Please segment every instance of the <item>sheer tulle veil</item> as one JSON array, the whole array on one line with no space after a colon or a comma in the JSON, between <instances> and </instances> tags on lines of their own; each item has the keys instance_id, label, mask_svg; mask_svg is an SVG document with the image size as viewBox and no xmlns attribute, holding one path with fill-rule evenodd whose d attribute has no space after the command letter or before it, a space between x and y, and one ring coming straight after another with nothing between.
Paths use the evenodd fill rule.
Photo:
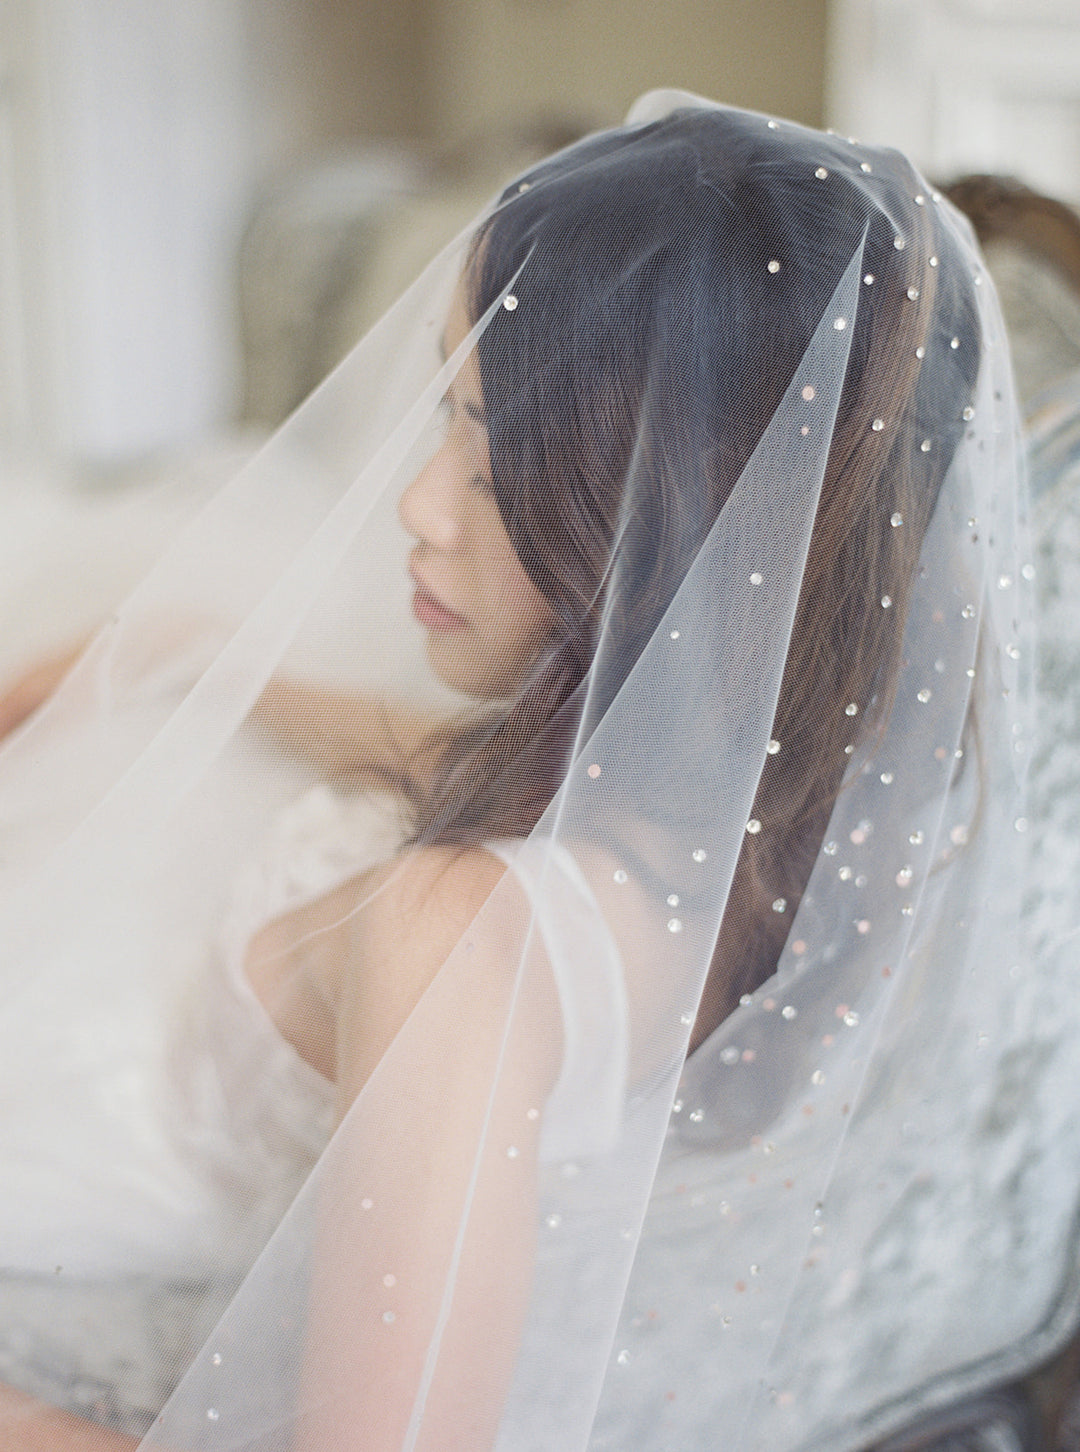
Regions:
<instances>
[{"instance_id":1,"label":"sheer tulle veil","mask_svg":"<svg viewBox=\"0 0 1080 1452\"><path fill-rule=\"evenodd\" d=\"M31 1112L3 1152L26 1159L49 1216L29 1215L13 1246L13 1276L51 1276L58 1309L68 1284L175 1289L198 1329L176 1338L146 1448L595 1449L859 1447L909 1414L1028 1359L1060 1328L1074 1208L1060 1165L1062 1065L1024 1070L1039 1002L1018 930L1031 643L1016 413L996 301L965 224L899 154L670 92L643 98L624 127L588 138L517 180L430 268L236 480L210 503L98 637L60 692L0 756L0 803L20 851L4 863L3 979ZM380 859L484 851L507 867L342 1117L306 1179L251 1146L264 1116L292 1113L276 1059L221 1070L221 1019L199 998L247 861L264 861L283 808L305 792L313 856L340 852L335 889ZM551 613L545 644L507 697L479 703L448 692L412 614L399 499L445 436L445 399L466 366L478 366L495 501L515 554ZM435 770L417 787L408 750L377 784L340 751L328 769L285 752L267 724L266 701L283 680L335 691L341 741L405 702L439 722ZM358 933L372 902L358 888L332 921ZM80 1145L49 1161L48 1134L76 1116ZM293 866L287 907L330 889ZM151 1137L170 1168L151 1183L139 1157ZM140 1024L138 1054L111 1025L111 1009ZM464 301L460 340L446 319Z\"/></svg>"}]
</instances>

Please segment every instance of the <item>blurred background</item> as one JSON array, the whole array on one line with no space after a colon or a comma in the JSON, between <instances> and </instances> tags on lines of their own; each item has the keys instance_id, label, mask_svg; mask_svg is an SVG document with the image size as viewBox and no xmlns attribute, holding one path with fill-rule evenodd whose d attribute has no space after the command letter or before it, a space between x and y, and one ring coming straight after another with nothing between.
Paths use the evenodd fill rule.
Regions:
<instances>
[{"instance_id":1,"label":"blurred background","mask_svg":"<svg viewBox=\"0 0 1080 1452\"><path fill-rule=\"evenodd\" d=\"M0 0L0 458L8 469L45 460L106 470L204 437L239 418L272 425L295 404L431 248L515 167L584 129L617 121L640 91L664 85L901 145L939 179L966 170L1010 172L1055 195L1080 201L1080 8L1074 0L307 0ZM405 212L398 233L424 231L391 277L376 234L394 211ZM373 289L370 306L359 294L363 271ZM436 192L444 206L417 205Z\"/></svg>"},{"instance_id":2,"label":"blurred background","mask_svg":"<svg viewBox=\"0 0 1080 1452\"><path fill-rule=\"evenodd\" d=\"M148 480L185 502L234 468L262 433L285 417L423 265L509 174L586 129L618 121L640 91L667 85L905 148L939 182L969 171L1015 175L1052 198L1080 202L1080 4L1072 0L519 0L0 0L0 577L0 671L13 614L27 609L11 584L44 540L64 533L73 497L116 495L120 486ZM1059 334L1080 291L1080 249L1073 293L1046 308ZM72 551L93 555L92 532L81 514L71 528ZM1080 365L1080 304L1060 360ZM128 517L113 556L139 535ZM106 595L125 580L114 558ZM64 519L45 506L61 489ZM132 571L152 547L132 545Z\"/></svg>"}]
</instances>

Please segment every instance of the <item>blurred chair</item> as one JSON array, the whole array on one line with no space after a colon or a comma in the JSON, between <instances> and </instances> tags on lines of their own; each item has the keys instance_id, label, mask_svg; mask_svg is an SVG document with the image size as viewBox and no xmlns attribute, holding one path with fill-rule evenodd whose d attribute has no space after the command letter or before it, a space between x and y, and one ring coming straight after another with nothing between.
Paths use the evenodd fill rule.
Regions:
<instances>
[{"instance_id":1,"label":"blurred chair","mask_svg":"<svg viewBox=\"0 0 1080 1452\"><path fill-rule=\"evenodd\" d=\"M278 180L257 204L242 240L238 277L244 375L242 417L248 422L274 428L306 397L405 290L434 256L458 234L511 177L578 138L587 129L570 120L539 120L530 124L493 128L432 157L385 147L344 152L314 161Z\"/></svg>"},{"instance_id":2,"label":"blurred chair","mask_svg":"<svg viewBox=\"0 0 1080 1452\"><path fill-rule=\"evenodd\" d=\"M1033 489L1032 529L1038 608L1036 684L1039 706L1039 742L1031 763L1032 819L1040 824L1033 846L1033 879L1039 884L1030 904L1035 942L1058 922L1075 922L1080 901L1076 870L1080 836L1080 423L1080 213L1010 177L970 174L940 188L972 222L1000 297L1028 434L1028 457ZM873 1452L1080 1452L1080 1337L1074 1336L1055 1356L1017 1381L930 1416Z\"/></svg>"},{"instance_id":3,"label":"blurred chair","mask_svg":"<svg viewBox=\"0 0 1080 1452\"><path fill-rule=\"evenodd\" d=\"M1000 297L1010 339L1020 399L1025 408L1047 388L1080 367L1080 215L1066 204L1035 191L1014 178L982 174L962 176L941 189L972 222Z\"/></svg>"}]
</instances>

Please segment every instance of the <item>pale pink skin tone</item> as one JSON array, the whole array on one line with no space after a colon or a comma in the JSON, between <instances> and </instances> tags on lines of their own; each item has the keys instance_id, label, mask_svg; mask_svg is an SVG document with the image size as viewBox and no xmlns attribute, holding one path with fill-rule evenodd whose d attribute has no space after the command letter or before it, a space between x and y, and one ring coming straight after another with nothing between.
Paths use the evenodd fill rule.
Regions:
<instances>
[{"instance_id":1,"label":"pale pink skin tone","mask_svg":"<svg viewBox=\"0 0 1080 1452\"><path fill-rule=\"evenodd\" d=\"M418 587L413 602L414 615L426 629L428 661L442 682L477 699L497 699L515 694L552 632L554 618L550 605L526 573L508 537L491 487L491 465L476 351L470 353L447 391L445 435L438 449L402 495L398 508L403 525L417 541L409 557L409 571ZM470 326L460 288L447 321L444 343L448 356L465 340Z\"/></svg>"}]
</instances>

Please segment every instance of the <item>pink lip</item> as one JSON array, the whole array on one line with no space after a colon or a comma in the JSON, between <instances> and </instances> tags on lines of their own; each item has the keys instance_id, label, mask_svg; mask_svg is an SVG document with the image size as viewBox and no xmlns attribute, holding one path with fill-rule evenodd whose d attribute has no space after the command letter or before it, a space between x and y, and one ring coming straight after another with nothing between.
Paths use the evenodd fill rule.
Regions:
<instances>
[{"instance_id":1,"label":"pink lip","mask_svg":"<svg viewBox=\"0 0 1080 1452\"><path fill-rule=\"evenodd\" d=\"M417 580L417 587L413 595L412 606L414 615L421 624L430 629L441 631L454 631L464 629L467 625L467 621L448 608Z\"/></svg>"}]
</instances>

